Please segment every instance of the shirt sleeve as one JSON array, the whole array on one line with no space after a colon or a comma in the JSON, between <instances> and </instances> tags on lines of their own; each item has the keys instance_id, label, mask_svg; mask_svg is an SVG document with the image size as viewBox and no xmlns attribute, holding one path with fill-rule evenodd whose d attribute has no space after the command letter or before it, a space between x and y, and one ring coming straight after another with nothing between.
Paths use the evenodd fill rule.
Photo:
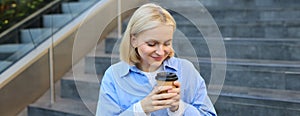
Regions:
<instances>
[{"instance_id":1,"label":"shirt sleeve","mask_svg":"<svg viewBox=\"0 0 300 116\"><path fill-rule=\"evenodd\" d=\"M182 116L184 112L185 109L185 105L183 101L181 99L180 101L178 110L174 112L170 111L169 107L168 109L167 112L168 110L168 115L171 116Z\"/></svg>"},{"instance_id":2,"label":"shirt sleeve","mask_svg":"<svg viewBox=\"0 0 300 116\"><path fill-rule=\"evenodd\" d=\"M207 94L206 85L204 80L200 74L193 65L192 63L186 60L185 59L182 63L182 73L183 78L189 78L185 83L186 88L185 96L188 96L190 100L186 101L184 115L188 115L186 116L192 115L199 116L197 115L204 116L217 116L216 112L212 103L210 99Z\"/></svg>"},{"instance_id":3,"label":"shirt sleeve","mask_svg":"<svg viewBox=\"0 0 300 116\"><path fill-rule=\"evenodd\" d=\"M112 74L110 70L108 69L105 73L102 80L100 89L98 102L97 107L96 116L129 116L127 115L134 116L133 105L126 109L121 108L119 104L118 96L115 87L115 83L113 80Z\"/></svg>"},{"instance_id":4,"label":"shirt sleeve","mask_svg":"<svg viewBox=\"0 0 300 116\"><path fill-rule=\"evenodd\" d=\"M133 109L134 113L134 115L137 116L150 116L150 114L146 114L143 109L141 105L141 102L137 102L139 103L135 103L133 107L134 107L134 111Z\"/></svg>"},{"instance_id":5,"label":"shirt sleeve","mask_svg":"<svg viewBox=\"0 0 300 116\"><path fill-rule=\"evenodd\" d=\"M189 104L186 104L186 110L184 114L187 115L197 114L201 116L217 116L216 112L212 103L210 99L207 94L205 86L203 87L204 86L200 86L196 92L195 95L193 102ZM204 80L202 84L202 85L204 84Z\"/></svg>"}]
</instances>

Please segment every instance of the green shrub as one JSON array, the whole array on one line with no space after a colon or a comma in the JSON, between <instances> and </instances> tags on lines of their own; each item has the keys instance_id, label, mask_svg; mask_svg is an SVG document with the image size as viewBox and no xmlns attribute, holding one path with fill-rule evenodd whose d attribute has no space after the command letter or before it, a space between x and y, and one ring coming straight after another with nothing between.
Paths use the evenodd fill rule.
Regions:
<instances>
[{"instance_id":1,"label":"green shrub","mask_svg":"<svg viewBox=\"0 0 300 116\"><path fill-rule=\"evenodd\" d=\"M0 4L0 32L2 32L20 21L28 16L39 9L46 5L49 0L0 0L1 1Z\"/></svg>"}]
</instances>

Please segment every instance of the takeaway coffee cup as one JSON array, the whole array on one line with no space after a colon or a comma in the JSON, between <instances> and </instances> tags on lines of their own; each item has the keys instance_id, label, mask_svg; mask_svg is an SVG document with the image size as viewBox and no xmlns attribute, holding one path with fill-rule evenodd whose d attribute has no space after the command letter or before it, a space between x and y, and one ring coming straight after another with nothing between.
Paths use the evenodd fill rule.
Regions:
<instances>
[{"instance_id":1,"label":"takeaway coffee cup","mask_svg":"<svg viewBox=\"0 0 300 116\"><path fill-rule=\"evenodd\" d=\"M173 88L176 88L176 86L174 86L173 82L177 80L178 80L178 78L176 74L175 73L167 72L160 72L160 74L159 72L155 78L157 82L157 85L160 86L173 86Z\"/></svg>"}]
</instances>

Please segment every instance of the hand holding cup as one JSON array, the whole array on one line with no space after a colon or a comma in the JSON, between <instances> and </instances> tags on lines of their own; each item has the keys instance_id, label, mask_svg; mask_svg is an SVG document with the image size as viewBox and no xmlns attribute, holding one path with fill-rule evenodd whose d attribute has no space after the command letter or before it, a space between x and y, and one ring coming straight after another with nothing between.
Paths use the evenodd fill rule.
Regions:
<instances>
[{"instance_id":1,"label":"hand holding cup","mask_svg":"<svg viewBox=\"0 0 300 116\"><path fill-rule=\"evenodd\" d=\"M155 86L151 93L142 100L141 103L143 109L145 113L149 113L158 110L168 108L173 112L177 110L179 106L180 96L180 83L177 81L175 81L179 79L178 78L175 73L162 72L160 73L158 73L156 77L157 82L157 86Z\"/></svg>"}]
</instances>

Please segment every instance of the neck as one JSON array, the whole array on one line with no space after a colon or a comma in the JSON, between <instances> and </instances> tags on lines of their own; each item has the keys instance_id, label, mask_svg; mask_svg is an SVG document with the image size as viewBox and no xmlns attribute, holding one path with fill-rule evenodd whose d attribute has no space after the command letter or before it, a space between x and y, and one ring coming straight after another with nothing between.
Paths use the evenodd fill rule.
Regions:
<instances>
[{"instance_id":1,"label":"neck","mask_svg":"<svg viewBox=\"0 0 300 116\"><path fill-rule=\"evenodd\" d=\"M157 70L161 65L157 66L149 65L142 65L141 63L136 65L136 66L138 66L136 67L145 72L153 72Z\"/></svg>"}]
</instances>

